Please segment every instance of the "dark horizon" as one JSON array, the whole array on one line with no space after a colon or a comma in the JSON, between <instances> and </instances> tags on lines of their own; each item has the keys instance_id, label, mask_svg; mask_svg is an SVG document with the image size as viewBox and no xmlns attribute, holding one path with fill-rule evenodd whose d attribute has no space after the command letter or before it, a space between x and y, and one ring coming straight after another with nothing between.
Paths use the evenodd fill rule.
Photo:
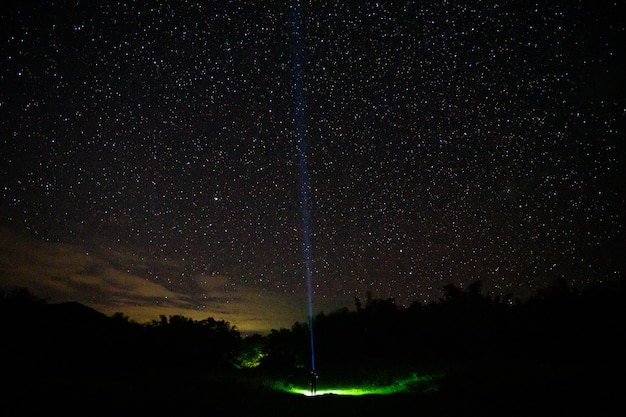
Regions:
<instances>
[{"instance_id":1,"label":"dark horizon","mask_svg":"<svg viewBox=\"0 0 626 417\"><path fill-rule=\"evenodd\" d=\"M354 297L351 304L340 306L332 310L318 310L310 317L294 321L286 326L274 327L268 330L260 331L253 329L241 329L237 323L222 318L211 316L192 317L177 313L166 315L162 314L143 321L137 321L121 310L108 314L88 305L76 300L51 301L33 292L29 288L23 287L0 288L0 297L6 301L14 300L18 303L53 306L70 306L68 311L86 312L91 311L108 319L115 318L142 326L155 324L173 317L196 322L208 319L225 323L244 337L257 335L264 336L278 331L289 330L295 327L312 326L315 320L322 318L339 314L359 312L365 306L370 307L382 304L393 306L393 310L404 311L435 308L450 301L453 297L471 297L482 298L487 302L509 308L523 308L537 304L553 302L557 304L565 299L574 300L589 298L596 300L601 297L605 297L607 301L616 299L623 293L626 279L623 275L610 280L594 282L582 287L571 286L567 280L560 278L548 283L533 294L525 298L516 297L513 293L502 296L494 294L484 288L484 282L480 280L473 281L466 287L458 287L453 284L449 284L441 288L442 297L427 303L415 302L408 305L399 305L393 297L379 297L369 291L359 297Z\"/></svg>"}]
</instances>

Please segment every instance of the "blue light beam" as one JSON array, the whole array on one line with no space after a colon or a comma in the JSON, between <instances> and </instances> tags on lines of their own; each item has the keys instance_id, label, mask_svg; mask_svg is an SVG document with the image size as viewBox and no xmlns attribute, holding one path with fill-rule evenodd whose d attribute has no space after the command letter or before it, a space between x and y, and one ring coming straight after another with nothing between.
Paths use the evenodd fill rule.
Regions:
<instances>
[{"instance_id":1,"label":"blue light beam","mask_svg":"<svg viewBox=\"0 0 626 417\"><path fill-rule=\"evenodd\" d=\"M313 310L311 252L310 223L310 205L308 191L308 176L305 121L304 85L303 54L301 42L301 8L298 0L294 0L291 10L291 21L292 25L291 40L294 80L295 121L299 158L301 193L301 204L303 227L304 265L308 299L308 309L311 355L311 370L315 371L315 361L313 327Z\"/></svg>"}]
</instances>

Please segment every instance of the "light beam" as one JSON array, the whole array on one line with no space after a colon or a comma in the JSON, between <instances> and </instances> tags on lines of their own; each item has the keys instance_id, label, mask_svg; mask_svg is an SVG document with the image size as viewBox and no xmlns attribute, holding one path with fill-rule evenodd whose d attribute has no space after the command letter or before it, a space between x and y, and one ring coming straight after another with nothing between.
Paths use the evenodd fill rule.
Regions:
<instances>
[{"instance_id":1,"label":"light beam","mask_svg":"<svg viewBox=\"0 0 626 417\"><path fill-rule=\"evenodd\" d=\"M308 191L308 175L306 142L305 115L303 61L301 39L301 8L298 0L294 0L291 11L291 21L292 25L291 40L294 80L295 121L299 158L301 193L301 203L303 230L304 268L307 288L311 359L311 369L313 373L316 369L315 360L313 322L313 308L311 254L310 223L310 207Z\"/></svg>"}]
</instances>

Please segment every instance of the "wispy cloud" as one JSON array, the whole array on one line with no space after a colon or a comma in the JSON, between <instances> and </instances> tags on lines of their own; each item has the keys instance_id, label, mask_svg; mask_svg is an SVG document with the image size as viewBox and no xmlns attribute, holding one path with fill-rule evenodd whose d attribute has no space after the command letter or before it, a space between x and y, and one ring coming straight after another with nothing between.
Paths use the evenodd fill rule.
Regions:
<instances>
[{"instance_id":1,"label":"wispy cloud","mask_svg":"<svg viewBox=\"0 0 626 417\"><path fill-rule=\"evenodd\" d=\"M88 251L83 245L45 242L18 234L5 227L0 238L0 284L4 287L24 287L50 302L77 301L108 315L120 312L137 322L149 322L163 316L180 315L198 320L210 317L227 321L243 332L267 333L271 330L290 326L306 317L304 305L305 297L232 285L227 277L201 274L194 276L190 290L174 289L141 275L141 271L154 270L167 271L171 276L180 273L175 262L142 259L143 267L138 267L137 257L123 256L112 250Z\"/></svg>"}]
</instances>

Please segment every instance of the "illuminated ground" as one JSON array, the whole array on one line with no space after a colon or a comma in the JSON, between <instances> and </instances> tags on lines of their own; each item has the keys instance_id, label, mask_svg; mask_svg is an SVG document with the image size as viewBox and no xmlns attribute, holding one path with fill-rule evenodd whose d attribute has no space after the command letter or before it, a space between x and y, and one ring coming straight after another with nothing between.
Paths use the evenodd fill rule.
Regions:
<instances>
[{"instance_id":1,"label":"illuminated ground","mask_svg":"<svg viewBox=\"0 0 626 417\"><path fill-rule=\"evenodd\" d=\"M309 396L319 396L328 395L351 396L376 395L385 395L415 391L418 386L425 386L429 389L434 389L433 377L429 376L420 376L415 373L405 378L399 379L388 385L365 385L325 386L320 383L314 395L308 386L301 386L277 384L276 388L282 391L294 394Z\"/></svg>"}]
</instances>

